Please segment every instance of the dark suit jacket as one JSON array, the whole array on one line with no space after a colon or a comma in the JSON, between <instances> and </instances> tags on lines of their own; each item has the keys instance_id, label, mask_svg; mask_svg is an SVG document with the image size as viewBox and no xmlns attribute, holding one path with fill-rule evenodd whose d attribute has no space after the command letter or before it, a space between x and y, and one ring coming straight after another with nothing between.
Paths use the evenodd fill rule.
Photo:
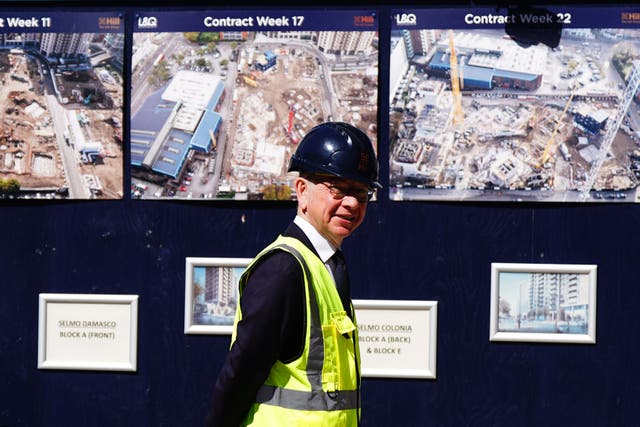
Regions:
<instances>
[{"instance_id":1,"label":"dark suit jacket","mask_svg":"<svg viewBox=\"0 0 640 427\"><path fill-rule=\"evenodd\" d=\"M253 270L245 287L240 301L243 318L237 327L236 339L228 354L215 385L211 411L207 421L207 426L224 427L237 427L244 418L255 400L256 393L266 379L274 363L278 360L287 363L299 357L303 352L306 326L304 279L302 270L296 259L285 251L275 251L264 258ZM308 238L296 224L291 223L282 235L297 238L316 253Z\"/></svg>"}]
</instances>

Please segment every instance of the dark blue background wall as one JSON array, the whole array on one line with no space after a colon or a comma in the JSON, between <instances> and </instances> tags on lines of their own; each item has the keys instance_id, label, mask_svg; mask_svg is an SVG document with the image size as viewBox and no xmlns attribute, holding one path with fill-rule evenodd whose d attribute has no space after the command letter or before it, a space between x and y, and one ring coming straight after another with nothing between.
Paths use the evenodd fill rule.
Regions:
<instances>
[{"instance_id":1,"label":"dark blue background wall","mask_svg":"<svg viewBox=\"0 0 640 427\"><path fill-rule=\"evenodd\" d=\"M632 204L597 205L393 202L384 194L370 206L364 225L344 244L353 280L353 298L438 300L437 380L363 379L363 426L636 426L640 371L636 356L640 347L638 304L640 293L637 281L640 249L640 209ZM127 199L121 201L37 203L17 202L0 204L0 426L200 426L207 411L212 386L228 347L230 336L184 335L184 301L185 257L251 257L277 235L294 216L294 204L136 201ZM597 345L489 343L490 262L581 263L598 264ZM37 370L38 294L42 292L139 294L138 371L133 373ZM388 8L381 6L381 75L388 64ZM380 146L383 179L386 183L388 147ZM381 78L381 123L384 123L386 82ZM388 141L388 130L381 126L379 140Z\"/></svg>"}]
</instances>

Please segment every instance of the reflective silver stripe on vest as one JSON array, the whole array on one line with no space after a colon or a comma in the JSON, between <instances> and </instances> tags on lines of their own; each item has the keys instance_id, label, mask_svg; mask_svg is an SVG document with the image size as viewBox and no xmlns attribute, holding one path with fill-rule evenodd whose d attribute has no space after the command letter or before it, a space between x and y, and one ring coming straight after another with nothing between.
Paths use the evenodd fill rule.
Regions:
<instances>
[{"instance_id":1,"label":"reflective silver stripe on vest","mask_svg":"<svg viewBox=\"0 0 640 427\"><path fill-rule=\"evenodd\" d=\"M308 391L302 391L280 388L275 386L263 385L258 391L256 399L257 403L262 404L272 405L289 409L315 411L330 411L358 409L358 399L356 390L331 392L331 393L320 390Z\"/></svg>"},{"instance_id":2,"label":"reflective silver stripe on vest","mask_svg":"<svg viewBox=\"0 0 640 427\"><path fill-rule=\"evenodd\" d=\"M322 391L322 375L324 356L324 344L321 325L319 309L310 271L308 266L302 254L294 247L284 244L280 244L275 247L289 251L299 262L302 265L308 286L309 292L310 318L310 332L309 353L307 363L307 375L312 390Z\"/></svg>"}]
</instances>

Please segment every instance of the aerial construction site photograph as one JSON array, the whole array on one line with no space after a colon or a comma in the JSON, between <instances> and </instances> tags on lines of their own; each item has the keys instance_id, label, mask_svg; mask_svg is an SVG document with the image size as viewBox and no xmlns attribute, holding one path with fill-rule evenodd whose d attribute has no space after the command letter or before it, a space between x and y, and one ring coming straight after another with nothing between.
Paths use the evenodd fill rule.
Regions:
<instances>
[{"instance_id":1,"label":"aerial construction site photograph","mask_svg":"<svg viewBox=\"0 0 640 427\"><path fill-rule=\"evenodd\" d=\"M203 12L142 15L136 24L133 36L131 118L131 198L150 199L156 198L256 200L289 200L296 196L292 189L293 179L287 172L289 159L308 130L321 122L334 120L347 122L363 130L377 143L378 57L377 22L372 14L351 11L295 12L275 18L259 12Z\"/></svg>"},{"instance_id":2,"label":"aerial construction site photograph","mask_svg":"<svg viewBox=\"0 0 640 427\"><path fill-rule=\"evenodd\" d=\"M122 19L108 14L79 13L75 14L51 14L26 18L13 14L0 18L4 24L0 30L0 46L0 199L119 199L123 197L123 173L122 122L123 82L122 73L124 38ZM76 31L75 19L83 22L87 32L75 33L64 32L71 24Z\"/></svg>"},{"instance_id":3,"label":"aerial construction site photograph","mask_svg":"<svg viewBox=\"0 0 640 427\"><path fill-rule=\"evenodd\" d=\"M390 199L399 200L582 202L636 202L640 200L637 190L640 176L640 113L637 94L640 81L640 32L638 22L631 26L622 11L595 8L577 13L567 9L552 15L560 22L557 43L552 44L545 40L524 43L506 32L504 25L487 25L488 10L447 11L448 21L439 19L437 11L426 14L402 12L396 15L396 24L392 26L389 108L390 134Z\"/></svg>"}]
</instances>

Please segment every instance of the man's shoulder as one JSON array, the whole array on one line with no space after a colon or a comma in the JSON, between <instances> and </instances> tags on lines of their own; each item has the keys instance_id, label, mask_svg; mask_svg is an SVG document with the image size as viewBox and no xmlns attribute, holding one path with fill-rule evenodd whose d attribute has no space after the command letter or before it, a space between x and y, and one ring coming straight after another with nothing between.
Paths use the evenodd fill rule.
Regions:
<instances>
[{"instance_id":1,"label":"man's shoulder","mask_svg":"<svg viewBox=\"0 0 640 427\"><path fill-rule=\"evenodd\" d=\"M286 248L278 247L276 246L264 254L257 260L259 264L263 264L267 263L274 264L281 263L285 264L292 263L296 260L295 256L288 250Z\"/></svg>"},{"instance_id":2,"label":"man's shoulder","mask_svg":"<svg viewBox=\"0 0 640 427\"><path fill-rule=\"evenodd\" d=\"M256 259L251 268L251 272L250 276L258 276L263 278L270 277L270 281L275 281L288 280L295 276L296 280L302 276L302 267L296 255L286 248L275 245L261 255ZM292 222L281 235L281 237L296 239L313 252L315 252L309 240L297 224Z\"/></svg>"},{"instance_id":3,"label":"man's shoulder","mask_svg":"<svg viewBox=\"0 0 640 427\"><path fill-rule=\"evenodd\" d=\"M299 263L294 255L285 249L276 247L265 253L257 260L252 269L253 274L259 273L260 274L282 274L288 272L302 271Z\"/></svg>"},{"instance_id":4,"label":"man's shoulder","mask_svg":"<svg viewBox=\"0 0 640 427\"><path fill-rule=\"evenodd\" d=\"M245 284L244 288L245 292L250 294L255 293L262 299L270 300L274 298L278 300L288 295L293 291L299 288L302 293L302 287L292 285L304 282L304 274L301 265L292 254L284 250L276 249L264 254L252 265L251 270L246 272Z\"/></svg>"}]
</instances>

